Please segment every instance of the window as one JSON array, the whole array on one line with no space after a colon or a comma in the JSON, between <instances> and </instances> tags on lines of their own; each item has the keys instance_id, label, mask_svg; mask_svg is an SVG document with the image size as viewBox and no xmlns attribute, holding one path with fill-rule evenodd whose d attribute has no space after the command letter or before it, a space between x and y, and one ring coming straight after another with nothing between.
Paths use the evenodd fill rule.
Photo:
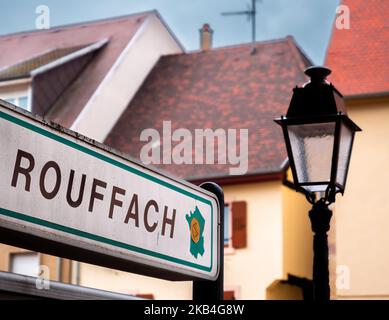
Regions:
<instances>
[{"instance_id":1,"label":"window","mask_svg":"<svg viewBox=\"0 0 389 320\"><path fill-rule=\"evenodd\" d=\"M17 105L22 108L25 109L27 109L28 105L28 97L26 96L22 96L24 97L19 97L19 99L17 100L19 100Z\"/></svg>"},{"instance_id":2,"label":"window","mask_svg":"<svg viewBox=\"0 0 389 320\"><path fill-rule=\"evenodd\" d=\"M39 257L38 253L30 252L26 253L14 253L10 255L10 266L9 271L15 273L24 275L37 277L39 273Z\"/></svg>"},{"instance_id":3,"label":"window","mask_svg":"<svg viewBox=\"0 0 389 320\"><path fill-rule=\"evenodd\" d=\"M18 96L6 98L2 98L0 95L0 98L6 101L15 105L28 111L30 111L30 103L27 95L21 95L23 96Z\"/></svg>"},{"instance_id":4,"label":"window","mask_svg":"<svg viewBox=\"0 0 389 320\"><path fill-rule=\"evenodd\" d=\"M2 99L10 103L15 104L16 104L16 99L14 98L9 98L5 99Z\"/></svg>"},{"instance_id":5,"label":"window","mask_svg":"<svg viewBox=\"0 0 389 320\"><path fill-rule=\"evenodd\" d=\"M229 204L226 204L224 208L224 246L227 247L231 247L232 237L232 217L230 208Z\"/></svg>"},{"instance_id":6,"label":"window","mask_svg":"<svg viewBox=\"0 0 389 320\"><path fill-rule=\"evenodd\" d=\"M226 204L224 210L224 247L228 249L240 249L246 247L247 239L247 206L245 201L234 201Z\"/></svg>"}]
</instances>

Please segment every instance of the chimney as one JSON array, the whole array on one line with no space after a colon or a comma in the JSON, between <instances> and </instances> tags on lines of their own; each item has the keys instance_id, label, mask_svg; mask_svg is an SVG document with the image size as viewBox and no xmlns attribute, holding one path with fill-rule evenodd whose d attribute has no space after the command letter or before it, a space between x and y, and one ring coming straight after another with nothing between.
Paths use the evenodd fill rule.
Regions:
<instances>
[{"instance_id":1,"label":"chimney","mask_svg":"<svg viewBox=\"0 0 389 320\"><path fill-rule=\"evenodd\" d=\"M212 43L213 31L210 26L210 25L206 23L202 27L199 31L200 33L200 46L201 50L208 50L212 48Z\"/></svg>"}]
</instances>

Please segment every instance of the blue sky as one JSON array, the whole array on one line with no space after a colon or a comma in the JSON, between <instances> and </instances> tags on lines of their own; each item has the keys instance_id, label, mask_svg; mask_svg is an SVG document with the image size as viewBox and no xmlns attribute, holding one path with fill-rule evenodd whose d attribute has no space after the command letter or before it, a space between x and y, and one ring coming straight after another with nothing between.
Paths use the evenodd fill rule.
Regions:
<instances>
[{"instance_id":1,"label":"blue sky","mask_svg":"<svg viewBox=\"0 0 389 320\"><path fill-rule=\"evenodd\" d=\"M34 29L36 16L35 9L38 5L47 5L50 10L51 26L55 26L84 21L93 20L154 9L158 10L181 42L187 50L194 50L199 48L199 35L198 30L204 22L209 23L214 30L214 47L230 45L251 41L251 25L245 16L222 17L220 12L246 10L251 0L81 0L0 0L1 17L0 22L0 34L5 34ZM292 34L303 49L316 64L322 64L330 35L335 13L339 0L262 0L257 2L257 40L265 40L284 37Z\"/></svg>"}]
</instances>

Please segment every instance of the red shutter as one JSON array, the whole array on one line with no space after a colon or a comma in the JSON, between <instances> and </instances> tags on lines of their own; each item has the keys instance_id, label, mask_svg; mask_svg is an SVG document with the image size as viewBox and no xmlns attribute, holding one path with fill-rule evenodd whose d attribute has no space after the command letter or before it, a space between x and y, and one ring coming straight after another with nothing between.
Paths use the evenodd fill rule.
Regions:
<instances>
[{"instance_id":1,"label":"red shutter","mask_svg":"<svg viewBox=\"0 0 389 320\"><path fill-rule=\"evenodd\" d=\"M236 300L235 296L235 292L233 291L224 291L224 300Z\"/></svg>"},{"instance_id":2,"label":"red shutter","mask_svg":"<svg viewBox=\"0 0 389 320\"><path fill-rule=\"evenodd\" d=\"M154 295L152 294L136 294L136 297L147 299L153 300L154 299Z\"/></svg>"},{"instance_id":3,"label":"red shutter","mask_svg":"<svg viewBox=\"0 0 389 320\"><path fill-rule=\"evenodd\" d=\"M247 245L247 205L245 201L237 201L232 203L231 209L232 213L232 245L234 249L245 248Z\"/></svg>"}]
</instances>

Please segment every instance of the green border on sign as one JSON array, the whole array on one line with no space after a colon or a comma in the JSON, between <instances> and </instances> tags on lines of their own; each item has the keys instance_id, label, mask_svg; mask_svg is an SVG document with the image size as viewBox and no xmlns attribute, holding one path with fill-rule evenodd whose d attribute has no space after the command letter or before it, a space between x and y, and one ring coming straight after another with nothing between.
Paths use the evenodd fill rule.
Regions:
<instances>
[{"instance_id":1,"label":"green border on sign","mask_svg":"<svg viewBox=\"0 0 389 320\"><path fill-rule=\"evenodd\" d=\"M203 202L211 207L211 265L208 267L152 251L134 246L114 240L62 225L20 213L14 212L0 207L0 214L10 217L46 227L92 240L143 254L201 270L211 272L213 264L213 208L210 201L188 191L180 188L170 183L113 159L95 151L71 141L51 132L8 114L0 111L0 118L4 119L56 141L111 164L115 166L171 189L193 199Z\"/></svg>"}]
</instances>

